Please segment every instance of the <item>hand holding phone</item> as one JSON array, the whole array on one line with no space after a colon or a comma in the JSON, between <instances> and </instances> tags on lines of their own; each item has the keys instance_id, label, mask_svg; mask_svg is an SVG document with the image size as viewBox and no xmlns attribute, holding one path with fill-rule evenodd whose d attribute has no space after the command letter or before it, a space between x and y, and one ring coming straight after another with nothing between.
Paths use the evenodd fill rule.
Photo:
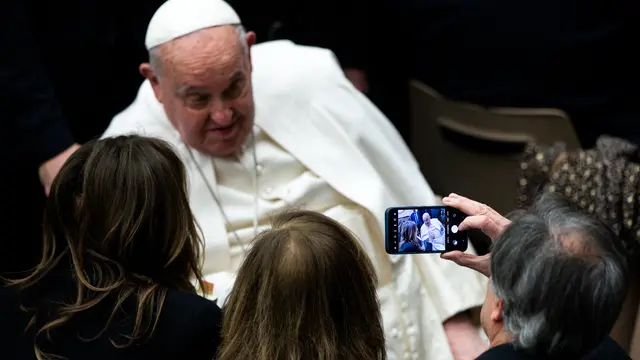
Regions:
<instances>
[{"instance_id":1,"label":"hand holding phone","mask_svg":"<svg viewBox=\"0 0 640 360\"><path fill-rule=\"evenodd\" d=\"M506 228L510 225L511 221L504 217L488 206L462 196L453 193L442 199L443 203L466 213L468 216L463 224L464 228L479 229L489 236L493 241L503 233ZM442 254L441 258L452 261L459 265L475 270L488 277L490 276L490 253L481 256L460 252Z\"/></svg>"},{"instance_id":2,"label":"hand holding phone","mask_svg":"<svg viewBox=\"0 0 640 360\"><path fill-rule=\"evenodd\" d=\"M408 207L394 207L386 209L385 220L386 227L385 236L386 251L390 254L410 254L443 253L457 250L466 251L468 244L468 231L461 231L458 227L467 215L455 208L447 206L410 206Z\"/></svg>"}]
</instances>

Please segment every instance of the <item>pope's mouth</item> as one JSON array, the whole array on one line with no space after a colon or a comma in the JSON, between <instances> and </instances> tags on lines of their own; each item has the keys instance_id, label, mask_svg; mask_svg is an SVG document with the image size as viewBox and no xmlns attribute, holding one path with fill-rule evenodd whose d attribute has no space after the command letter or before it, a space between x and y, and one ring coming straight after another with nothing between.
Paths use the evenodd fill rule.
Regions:
<instances>
[{"instance_id":1,"label":"pope's mouth","mask_svg":"<svg viewBox=\"0 0 640 360\"><path fill-rule=\"evenodd\" d=\"M239 122L234 122L234 123L226 127L219 127L208 131L224 139L226 139L234 136L236 132L239 127Z\"/></svg>"}]
</instances>

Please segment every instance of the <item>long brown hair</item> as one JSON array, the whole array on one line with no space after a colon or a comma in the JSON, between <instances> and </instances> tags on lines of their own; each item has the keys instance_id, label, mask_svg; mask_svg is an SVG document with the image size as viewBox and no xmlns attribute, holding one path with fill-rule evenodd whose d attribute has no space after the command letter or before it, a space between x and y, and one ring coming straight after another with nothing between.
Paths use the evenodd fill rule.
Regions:
<instances>
[{"instance_id":1,"label":"long brown hair","mask_svg":"<svg viewBox=\"0 0 640 360\"><path fill-rule=\"evenodd\" d=\"M421 246L419 240L417 236L418 228L417 230L417 225L414 221L408 220L400 223L400 235L401 243L407 242L419 247Z\"/></svg>"},{"instance_id":2,"label":"long brown hair","mask_svg":"<svg viewBox=\"0 0 640 360\"><path fill-rule=\"evenodd\" d=\"M239 270L238 276L226 304L219 360L249 359L254 360L304 360L311 359L334 360L386 360L384 333L376 290L377 280L372 263L362 247L351 233L335 221L321 214L308 211L289 211L275 217L271 229L259 235Z\"/></svg>"},{"instance_id":3,"label":"long brown hair","mask_svg":"<svg viewBox=\"0 0 640 360\"><path fill-rule=\"evenodd\" d=\"M125 301L135 303L136 314L128 314L135 320L132 333L124 335L128 341L117 343L111 339L115 347L125 347L147 338L154 332L168 288L196 292L193 279L202 286L201 261L202 241L188 204L185 169L181 161L168 144L160 140L136 136L121 136L91 142L83 146L68 159L53 182L44 217L43 259L29 276L9 283L19 286L25 298L37 297L56 274L69 274L68 278L74 284L75 292L66 302L43 305L41 299L23 309L34 315L29 325L35 328L35 352L38 359L46 359L55 356L42 350L40 343L58 328L66 325L75 315L112 300L115 304L102 331L95 339L105 332Z\"/></svg>"}]
</instances>

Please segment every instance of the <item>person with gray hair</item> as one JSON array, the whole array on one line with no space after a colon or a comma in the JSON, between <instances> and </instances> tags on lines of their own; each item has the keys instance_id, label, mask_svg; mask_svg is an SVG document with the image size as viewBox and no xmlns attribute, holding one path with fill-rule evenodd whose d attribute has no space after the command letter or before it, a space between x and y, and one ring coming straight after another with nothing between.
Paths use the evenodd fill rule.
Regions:
<instances>
[{"instance_id":1,"label":"person with gray hair","mask_svg":"<svg viewBox=\"0 0 640 360\"><path fill-rule=\"evenodd\" d=\"M457 195L453 194L442 200L446 205L455 207L470 215L460 226L460 230L475 228L482 230L494 240L491 253L481 257L457 252L443 254L442 257L478 271L490 277L485 302L481 311L481 322L490 342L490 349L477 359L628 359L626 352L608 336L620 312L625 295L628 278L627 263L621 245L611 230L598 220L576 209L559 194L544 194L528 209L514 214L512 222L503 217L487 206Z\"/></svg>"}]
</instances>

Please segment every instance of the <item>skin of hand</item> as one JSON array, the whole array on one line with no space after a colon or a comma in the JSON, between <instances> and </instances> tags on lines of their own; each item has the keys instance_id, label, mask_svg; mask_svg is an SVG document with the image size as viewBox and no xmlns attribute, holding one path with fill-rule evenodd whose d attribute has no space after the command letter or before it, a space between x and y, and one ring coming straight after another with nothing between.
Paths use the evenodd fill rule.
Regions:
<instances>
[{"instance_id":1,"label":"skin of hand","mask_svg":"<svg viewBox=\"0 0 640 360\"><path fill-rule=\"evenodd\" d=\"M493 240L499 237L511 222L486 205L456 194L451 194L441 200L445 205L454 207L469 216L459 225L459 230L480 229ZM474 327L469 316L462 314L458 314L445 322L444 326L454 358L458 360L473 360L488 349L489 344L480 337L478 329ZM457 264L477 271L488 277L490 276L490 254L479 256L455 251L441 254L441 258L453 261Z\"/></svg>"},{"instance_id":2,"label":"skin of hand","mask_svg":"<svg viewBox=\"0 0 640 360\"><path fill-rule=\"evenodd\" d=\"M368 93L368 83L367 78L365 72L359 69L351 68L345 68L344 71L345 75L358 90L364 94Z\"/></svg>"},{"instance_id":3,"label":"skin of hand","mask_svg":"<svg viewBox=\"0 0 640 360\"><path fill-rule=\"evenodd\" d=\"M473 360L483 353L488 350L489 346L488 342L481 338L479 330L472 322L468 315L461 313L447 320L444 324L444 328L453 356L455 360Z\"/></svg>"},{"instance_id":4,"label":"skin of hand","mask_svg":"<svg viewBox=\"0 0 640 360\"><path fill-rule=\"evenodd\" d=\"M42 184L44 188L45 195L49 196L50 189L53 181L55 177L58 173L70 155L78 149L81 146L77 144L74 144L68 148L61 153L43 163L39 168L39 177Z\"/></svg>"},{"instance_id":5,"label":"skin of hand","mask_svg":"<svg viewBox=\"0 0 640 360\"><path fill-rule=\"evenodd\" d=\"M511 221L499 214L489 206L456 194L451 194L442 200L443 204L453 207L468 215L459 226L460 231L475 229L479 229L482 231L494 241L496 240L509 225ZM477 271L488 277L490 276L490 263L491 253L480 256L460 252L459 250L441 254L441 258L453 261L457 264Z\"/></svg>"}]
</instances>

